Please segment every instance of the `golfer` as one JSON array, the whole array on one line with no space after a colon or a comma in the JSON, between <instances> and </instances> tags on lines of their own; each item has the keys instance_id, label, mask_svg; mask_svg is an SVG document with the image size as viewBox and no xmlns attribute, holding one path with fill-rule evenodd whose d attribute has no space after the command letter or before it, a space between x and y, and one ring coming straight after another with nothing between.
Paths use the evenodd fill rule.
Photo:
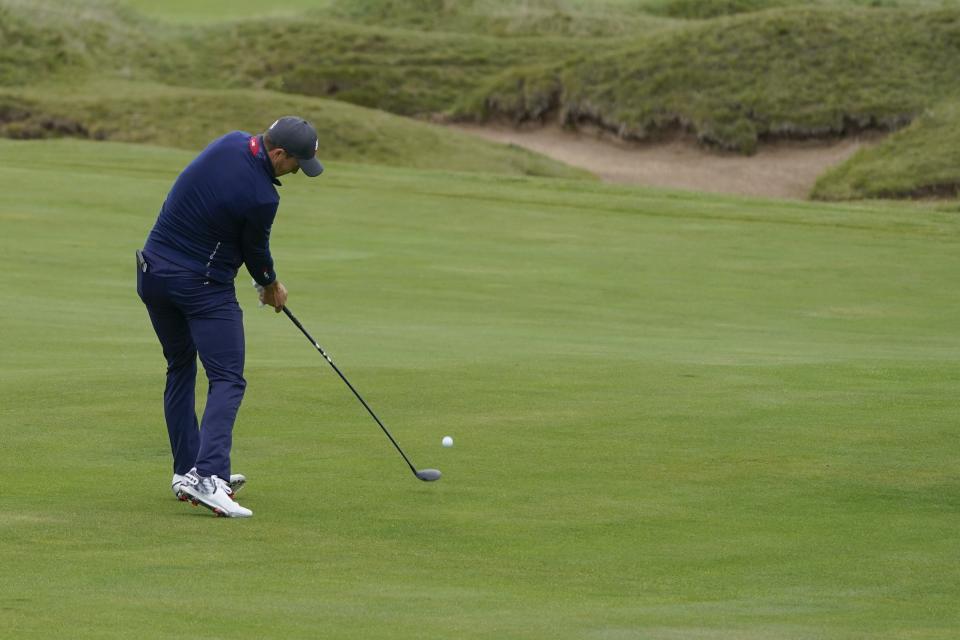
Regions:
<instances>
[{"instance_id":1,"label":"golfer","mask_svg":"<svg viewBox=\"0 0 960 640\"><path fill-rule=\"evenodd\" d=\"M167 362L164 412L173 458L173 492L179 499L204 505L220 516L249 517L253 512L236 503L234 493L246 481L242 475L231 475L230 455L234 422L247 385L243 376L245 349L242 316L233 282L242 263L262 289L260 301L282 311L288 294L275 272L268 239L279 206L278 177L301 170L311 178L324 171L316 156L318 141L315 128L300 117L279 118L261 136L235 131L215 140L182 171L170 190L143 249L137 251L137 292L145 305ZM209 381L205 411L198 425L195 404L196 361L198 354Z\"/></svg>"}]
</instances>

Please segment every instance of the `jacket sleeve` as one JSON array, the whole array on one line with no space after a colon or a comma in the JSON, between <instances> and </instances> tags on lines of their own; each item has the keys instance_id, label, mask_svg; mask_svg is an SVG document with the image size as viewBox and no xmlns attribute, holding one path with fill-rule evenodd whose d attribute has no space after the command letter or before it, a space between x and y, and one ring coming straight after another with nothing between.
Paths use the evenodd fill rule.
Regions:
<instances>
[{"instance_id":1,"label":"jacket sleeve","mask_svg":"<svg viewBox=\"0 0 960 640\"><path fill-rule=\"evenodd\" d=\"M241 249L244 262L248 271L256 282L264 287L276 281L274 265L269 246L270 233L277 209L277 204L260 205L247 211L244 223L241 244Z\"/></svg>"}]
</instances>

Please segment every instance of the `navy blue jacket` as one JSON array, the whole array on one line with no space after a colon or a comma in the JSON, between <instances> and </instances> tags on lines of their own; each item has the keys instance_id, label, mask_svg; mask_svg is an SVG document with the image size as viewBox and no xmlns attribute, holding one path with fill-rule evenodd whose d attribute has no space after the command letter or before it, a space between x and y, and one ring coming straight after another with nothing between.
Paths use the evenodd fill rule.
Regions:
<instances>
[{"instance_id":1,"label":"navy blue jacket","mask_svg":"<svg viewBox=\"0 0 960 640\"><path fill-rule=\"evenodd\" d=\"M258 284L267 285L277 279L268 241L279 203L276 185L280 187L261 137L235 130L210 143L179 175L162 206L157 220L148 237L144 252L217 282L229 283L233 281L242 262Z\"/></svg>"}]
</instances>

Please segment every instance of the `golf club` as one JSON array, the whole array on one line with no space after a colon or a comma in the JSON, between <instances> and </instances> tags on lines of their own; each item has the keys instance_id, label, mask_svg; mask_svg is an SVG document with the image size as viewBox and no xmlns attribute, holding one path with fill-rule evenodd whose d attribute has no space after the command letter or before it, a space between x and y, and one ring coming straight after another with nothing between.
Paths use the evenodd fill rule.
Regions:
<instances>
[{"instance_id":1,"label":"golf club","mask_svg":"<svg viewBox=\"0 0 960 640\"><path fill-rule=\"evenodd\" d=\"M307 331L287 307L283 306L283 311L325 359L358 399L374 419L403 458L415 476L422 481L435 481L441 477L441 471L434 469L427 469L417 470L403 451L397 442L374 412L319 344Z\"/></svg>"}]
</instances>

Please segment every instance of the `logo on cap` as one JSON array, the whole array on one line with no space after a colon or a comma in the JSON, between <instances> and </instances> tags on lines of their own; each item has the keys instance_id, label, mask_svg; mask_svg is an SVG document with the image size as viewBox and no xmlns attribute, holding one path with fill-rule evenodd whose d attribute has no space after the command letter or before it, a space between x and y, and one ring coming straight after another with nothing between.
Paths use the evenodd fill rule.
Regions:
<instances>
[{"instance_id":1,"label":"logo on cap","mask_svg":"<svg viewBox=\"0 0 960 640\"><path fill-rule=\"evenodd\" d=\"M319 142L316 130L310 123L302 118L294 116L286 116L276 120L269 128L269 139L271 143L281 148L289 155L297 159L301 168L306 175L313 177L322 173L323 167L315 157L319 149ZM313 149L309 148L312 142Z\"/></svg>"}]
</instances>

